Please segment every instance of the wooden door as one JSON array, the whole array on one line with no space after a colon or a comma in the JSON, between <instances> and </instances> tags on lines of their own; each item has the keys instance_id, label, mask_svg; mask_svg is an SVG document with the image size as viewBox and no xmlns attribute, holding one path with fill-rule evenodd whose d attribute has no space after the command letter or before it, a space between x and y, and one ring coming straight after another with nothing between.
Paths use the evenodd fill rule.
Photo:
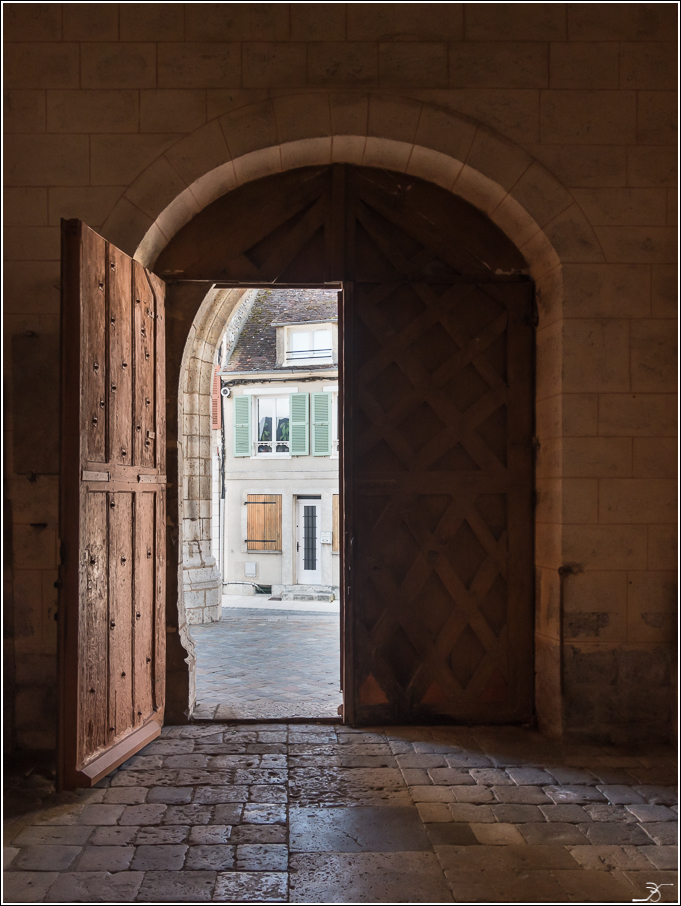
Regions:
<instances>
[{"instance_id":1,"label":"wooden door","mask_svg":"<svg viewBox=\"0 0 681 906\"><path fill-rule=\"evenodd\" d=\"M532 717L533 661L533 288L523 256L484 213L439 187L411 176L378 169L336 165L291 171L243 185L206 208L175 236L156 261L159 273L171 279L222 280L230 284L313 285L344 284L339 307L340 459L341 605L345 720L351 723L453 719L477 721L523 721Z\"/></svg>"},{"instance_id":2,"label":"wooden door","mask_svg":"<svg viewBox=\"0 0 681 906\"><path fill-rule=\"evenodd\" d=\"M60 525L61 551L59 612L60 700L59 782L62 788L92 785L158 735L163 721L165 686L165 283L78 220L62 221L62 357Z\"/></svg>"},{"instance_id":3,"label":"wooden door","mask_svg":"<svg viewBox=\"0 0 681 906\"><path fill-rule=\"evenodd\" d=\"M346 476L345 493L348 498L347 530L353 549L345 558L354 575L351 582L354 640L355 721L430 719L436 715L476 721L508 721L529 718L532 706L532 481L531 416L532 332L525 321L533 299L529 284L364 284L355 284L352 311L352 345L347 344L346 370L353 370L353 392L346 405L346 453L352 460L352 476Z\"/></svg>"},{"instance_id":4,"label":"wooden door","mask_svg":"<svg viewBox=\"0 0 681 906\"><path fill-rule=\"evenodd\" d=\"M422 188L392 174L368 174L358 170L348 174L346 201L346 274L354 281L343 305L344 361L344 484L346 603L352 638L346 701L351 722L459 720L504 722L530 719L533 699L533 450L532 446L533 290L517 257L507 257L508 274L497 274L488 265L505 239L487 228L478 215L448 224L450 214L433 187Z\"/></svg>"}]
</instances>

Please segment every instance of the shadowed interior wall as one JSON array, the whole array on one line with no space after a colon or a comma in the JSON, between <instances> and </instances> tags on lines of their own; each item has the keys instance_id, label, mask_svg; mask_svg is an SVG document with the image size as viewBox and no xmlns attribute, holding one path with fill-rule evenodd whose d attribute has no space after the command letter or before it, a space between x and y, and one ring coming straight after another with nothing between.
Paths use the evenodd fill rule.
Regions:
<instances>
[{"instance_id":1,"label":"shadowed interior wall","mask_svg":"<svg viewBox=\"0 0 681 906\"><path fill-rule=\"evenodd\" d=\"M54 343L59 331L59 218L78 217L132 254L144 239L148 249L161 249L178 228L162 214L176 198L185 223L214 197L216 168L230 167L236 184L273 171L317 163L299 142L314 141L319 155L364 154L364 164L426 175L477 205L521 245L520 232L535 246L540 291L537 339L537 583L537 712L543 729L619 739L667 733L675 620L676 330L676 4L437 4L238 4L11 4L5 6L5 358L6 580L11 586L4 644L15 718L7 743L49 750L55 741L57 527L57 462L35 462L35 451L56 446L57 412L47 407L38 415L34 374L56 386L57 356L15 346L16 338ZM492 166L494 186L474 178ZM178 302L198 309L202 297ZM29 442L39 420L42 439Z\"/></svg>"}]
</instances>

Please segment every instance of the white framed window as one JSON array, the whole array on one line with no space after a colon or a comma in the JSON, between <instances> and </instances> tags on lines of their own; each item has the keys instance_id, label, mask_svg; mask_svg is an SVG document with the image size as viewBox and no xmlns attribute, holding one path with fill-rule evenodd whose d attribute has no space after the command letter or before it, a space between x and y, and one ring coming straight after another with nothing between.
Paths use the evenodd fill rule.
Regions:
<instances>
[{"instance_id":1,"label":"white framed window","mask_svg":"<svg viewBox=\"0 0 681 906\"><path fill-rule=\"evenodd\" d=\"M255 432L254 443L255 455L260 456L290 456L290 395L278 396L268 395L254 397L253 401L254 409L254 426Z\"/></svg>"},{"instance_id":2,"label":"white framed window","mask_svg":"<svg viewBox=\"0 0 681 906\"><path fill-rule=\"evenodd\" d=\"M233 425L234 439L233 456L238 457L282 457L307 456L310 452L310 394L296 392L289 394L281 392L277 395L267 389L260 395L245 392L233 399ZM328 445L329 419L327 415L326 428Z\"/></svg>"},{"instance_id":3,"label":"white framed window","mask_svg":"<svg viewBox=\"0 0 681 906\"><path fill-rule=\"evenodd\" d=\"M291 326L286 328L285 360L287 364L333 364L333 333L332 324L328 324Z\"/></svg>"}]
</instances>

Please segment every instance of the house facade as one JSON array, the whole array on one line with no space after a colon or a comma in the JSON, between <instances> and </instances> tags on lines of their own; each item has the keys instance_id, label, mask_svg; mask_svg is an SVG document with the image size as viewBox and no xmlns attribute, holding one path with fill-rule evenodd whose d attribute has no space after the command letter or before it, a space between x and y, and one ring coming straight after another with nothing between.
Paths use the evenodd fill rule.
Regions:
<instances>
[{"instance_id":1,"label":"house facade","mask_svg":"<svg viewBox=\"0 0 681 906\"><path fill-rule=\"evenodd\" d=\"M333 290L264 290L257 293L231 353L219 370L221 413L222 481L224 485L220 548L224 592L228 594L252 594L264 586L276 596L339 600L338 491L338 377L337 292Z\"/></svg>"}]
</instances>

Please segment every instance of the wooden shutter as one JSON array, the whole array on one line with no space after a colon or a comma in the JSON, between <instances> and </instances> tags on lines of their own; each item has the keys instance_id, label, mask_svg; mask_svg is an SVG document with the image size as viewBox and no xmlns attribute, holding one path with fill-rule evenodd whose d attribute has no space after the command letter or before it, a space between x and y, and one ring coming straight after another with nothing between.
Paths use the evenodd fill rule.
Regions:
<instances>
[{"instance_id":1,"label":"wooden shutter","mask_svg":"<svg viewBox=\"0 0 681 906\"><path fill-rule=\"evenodd\" d=\"M219 368L215 368L212 391L212 404L211 409L212 421L211 426L213 430L219 430L222 426L221 384L219 373Z\"/></svg>"},{"instance_id":2,"label":"wooden shutter","mask_svg":"<svg viewBox=\"0 0 681 906\"><path fill-rule=\"evenodd\" d=\"M291 394L290 417L290 455L309 455L309 393L297 393Z\"/></svg>"},{"instance_id":3,"label":"wooden shutter","mask_svg":"<svg viewBox=\"0 0 681 906\"><path fill-rule=\"evenodd\" d=\"M282 551L282 495L259 495L249 494L246 501L247 511L247 551Z\"/></svg>"},{"instance_id":4,"label":"wooden shutter","mask_svg":"<svg viewBox=\"0 0 681 906\"><path fill-rule=\"evenodd\" d=\"M332 497L332 552L339 552L339 495L335 493Z\"/></svg>"},{"instance_id":5,"label":"wooden shutter","mask_svg":"<svg viewBox=\"0 0 681 906\"><path fill-rule=\"evenodd\" d=\"M250 396L239 396L233 398L234 431L234 457L247 457L251 455L251 413L252 405Z\"/></svg>"},{"instance_id":6,"label":"wooden shutter","mask_svg":"<svg viewBox=\"0 0 681 906\"><path fill-rule=\"evenodd\" d=\"M331 406L332 396L329 392L312 393L312 454L316 456L329 456L331 452Z\"/></svg>"},{"instance_id":7,"label":"wooden shutter","mask_svg":"<svg viewBox=\"0 0 681 906\"><path fill-rule=\"evenodd\" d=\"M165 283L78 220L62 221L62 364L60 514L61 553L59 615L60 704L59 785L64 788L92 785L161 733L165 698L165 337Z\"/></svg>"}]
</instances>

